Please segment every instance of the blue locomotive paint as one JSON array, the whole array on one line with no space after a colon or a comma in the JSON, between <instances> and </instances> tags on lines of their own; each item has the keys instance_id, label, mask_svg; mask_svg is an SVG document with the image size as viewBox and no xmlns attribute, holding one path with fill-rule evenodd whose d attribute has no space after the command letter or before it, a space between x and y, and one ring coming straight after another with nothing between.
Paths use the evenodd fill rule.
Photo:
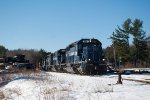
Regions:
<instances>
[{"instance_id":1,"label":"blue locomotive paint","mask_svg":"<svg viewBox=\"0 0 150 100\"><path fill-rule=\"evenodd\" d=\"M91 39L81 39L78 41L72 43L68 45L65 49L61 49L53 53L48 56L46 62L47 60L47 65L49 69L53 71L66 72L82 74L102 74L106 72L106 66L104 61L103 60L102 52L103 54L102 48L102 44L98 39L94 39L95 38Z\"/></svg>"}]
</instances>

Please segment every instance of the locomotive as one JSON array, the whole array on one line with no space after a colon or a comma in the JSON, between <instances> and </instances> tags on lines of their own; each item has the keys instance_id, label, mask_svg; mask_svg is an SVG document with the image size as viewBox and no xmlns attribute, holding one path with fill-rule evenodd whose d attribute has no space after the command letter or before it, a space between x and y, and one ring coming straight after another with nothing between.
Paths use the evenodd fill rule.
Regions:
<instances>
[{"instance_id":1,"label":"locomotive","mask_svg":"<svg viewBox=\"0 0 150 100\"><path fill-rule=\"evenodd\" d=\"M102 44L98 39L94 39L95 38L91 39L81 39L78 41L74 42L69 45L64 49L61 49L53 53L49 54L45 60L44 67L45 68L48 70L60 72L65 72L72 73L83 74L90 75L97 74L101 74L106 73L106 65L105 63L103 54L102 49Z\"/></svg>"}]
</instances>

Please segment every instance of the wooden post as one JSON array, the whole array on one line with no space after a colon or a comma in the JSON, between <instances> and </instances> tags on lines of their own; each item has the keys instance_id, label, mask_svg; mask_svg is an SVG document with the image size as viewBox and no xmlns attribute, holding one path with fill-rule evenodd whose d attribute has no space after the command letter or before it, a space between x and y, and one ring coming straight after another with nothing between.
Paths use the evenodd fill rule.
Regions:
<instances>
[{"instance_id":1,"label":"wooden post","mask_svg":"<svg viewBox=\"0 0 150 100\"><path fill-rule=\"evenodd\" d=\"M120 70L118 73L118 79L117 84L122 84L122 76L121 78L122 72Z\"/></svg>"}]
</instances>

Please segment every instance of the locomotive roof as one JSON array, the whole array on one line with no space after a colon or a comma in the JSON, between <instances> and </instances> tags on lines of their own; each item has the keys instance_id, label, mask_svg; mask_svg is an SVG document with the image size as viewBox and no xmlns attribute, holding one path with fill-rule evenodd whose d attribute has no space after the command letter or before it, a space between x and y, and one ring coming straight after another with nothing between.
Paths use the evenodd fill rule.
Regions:
<instances>
[{"instance_id":1,"label":"locomotive roof","mask_svg":"<svg viewBox=\"0 0 150 100\"><path fill-rule=\"evenodd\" d=\"M76 45L77 44L78 44L82 43L80 44L85 43L97 43L101 44L101 42L97 39L91 38L93 39L81 39L70 44L66 47L67 48L65 49L70 48Z\"/></svg>"},{"instance_id":2,"label":"locomotive roof","mask_svg":"<svg viewBox=\"0 0 150 100\"><path fill-rule=\"evenodd\" d=\"M65 52L65 49L60 49L56 51L53 53L64 52Z\"/></svg>"}]
</instances>

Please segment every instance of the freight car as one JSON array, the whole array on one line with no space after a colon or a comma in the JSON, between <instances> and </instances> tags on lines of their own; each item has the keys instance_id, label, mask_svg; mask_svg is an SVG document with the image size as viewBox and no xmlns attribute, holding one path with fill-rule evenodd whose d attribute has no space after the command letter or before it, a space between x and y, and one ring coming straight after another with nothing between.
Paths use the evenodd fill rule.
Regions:
<instances>
[{"instance_id":1,"label":"freight car","mask_svg":"<svg viewBox=\"0 0 150 100\"><path fill-rule=\"evenodd\" d=\"M19 69L34 69L33 65L30 63L28 62L30 61L25 59L25 55L21 54L19 54L13 57L7 57L3 58L4 62L3 60L4 69L12 70Z\"/></svg>"},{"instance_id":2,"label":"freight car","mask_svg":"<svg viewBox=\"0 0 150 100\"><path fill-rule=\"evenodd\" d=\"M74 42L69 45L64 49L61 49L48 56L46 61L47 61L48 66L47 64L49 70L55 71L62 72L62 71L71 73L86 74L90 75L93 74L102 74L106 72L106 66L103 55L102 46L101 42L99 40L92 38L94 39L82 39L78 41Z\"/></svg>"}]
</instances>

